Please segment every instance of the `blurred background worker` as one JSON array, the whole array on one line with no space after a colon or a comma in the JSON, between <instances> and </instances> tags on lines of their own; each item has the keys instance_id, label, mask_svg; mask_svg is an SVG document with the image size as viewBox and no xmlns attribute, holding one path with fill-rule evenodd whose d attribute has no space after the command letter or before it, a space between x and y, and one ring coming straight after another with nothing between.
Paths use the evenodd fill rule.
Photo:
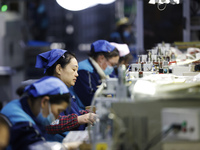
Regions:
<instances>
[{"instance_id":1,"label":"blurred background worker","mask_svg":"<svg viewBox=\"0 0 200 150\"><path fill-rule=\"evenodd\" d=\"M0 150L5 150L9 143L10 137L10 127L12 127L12 125L9 119L4 115L0 113Z\"/></svg>"},{"instance_id":2,"label":"blurred background worker","mask_svg":"<svg viewBox=\"0 0 200 150\"><path fill-rule=\"evenodd\" d=\"M114 70L113 73L109 76L112 77L118 77L118 66L122 65L123 63L126 67L127 69L128 65L132 63L133 59L133 57L131 53L130 52L129 48L127 44L121 44L113 42L110 42L110 44L114 46L118 49L120 57L119 60L118 64L115 68L114 66Z\"/></svg>"},{"instance_id":3,"label":"blurred background worker","mask_svg":"<svg viewBox=\"0 0 200 150\"><path fill-rule=\"evenodd\" d=\"M77 70L78 72L78 63L76 58L75 55L66 50L58 49L52 49L52 50L42 53L37 56L36 64L36 68L43 68L45 73L50 76L54 76L60 79L65 83L68 88L75 85L78 75ZM87 124L93 124L93 120L88 119L90 114L92 118L96 115L94 113L88 114L88 111L82 110L79 111L78 106L76 103L78 97L71 92L73 91L70 91L71 97L71 107L69 107L59 115L61 115L59 118L60 122L61 123L57 124L50 125L51 121L48 125L47 123L46 129L49 134L53 134L62 133L66 131L77 130L84 130Z\"/></svg>"},{"instance_id":4,"label":"blurred background worker","mask_svg":"<svg viewBox=\"0 0 200 150\"><path fill-rule=\"evenodd\" d=\"M109 41L111 42L122 43L126 43L128 45L132 44L130 43L135 43L134 35L133 33L132 26L128 18L126 17L122 17L124 18L120 18L116 23L116 30L110 34L110 38Z\"/></svg>"},{"instance_id":5,"label":"blurred background worker","mask_svg":"<svg viewBox=\"0 0 200 150\"><path fill-rule=\"evenodd\" d=\"M60 112L65 110L69 104L70 97L68 88L65 85L60 79L53 77L46 77L42 78L34 83L28 86L26 86L24 96L20 99L12 101L5 106L3 108L1 112L9 118L12 124L11 137L11 142L10 142L12 149L18 149L16 150L22 149L26 150L31 149L36 149L37 145L44 149L47 148L51 149L52 143L48 144L45 140L45 132L44 127L41 123L41 119L37 118L40 114L44 117L49 119L52 123L54 120L56 124L59 120L56 120ZM62 148L67 149L63 144L56 142L55 143L59 148L58 149ZM9 110L12 108L12 111Z\"/></svg>"},{"instance_id":6,"label":"blurred background worker","mask_svg":"<svg viewBox=\"0 0 200 150\"><path fill-rule=\"evenodd\" d=\"M119 51L107 41L105 40L97 40L91 44L91 49L89 54L89 58L79 62L79 67L78 72L79 76L77 79L76 83L73 88L74 92L76 93L80 100L78 104L81 109L85 109L85 106L89 106L91 103L93 97L98 87L102 82L102 78L103 79L109 78L109 75L113 72L114 68L113 67L118 64L119 58Z\"/></svg>"}]
</instances>

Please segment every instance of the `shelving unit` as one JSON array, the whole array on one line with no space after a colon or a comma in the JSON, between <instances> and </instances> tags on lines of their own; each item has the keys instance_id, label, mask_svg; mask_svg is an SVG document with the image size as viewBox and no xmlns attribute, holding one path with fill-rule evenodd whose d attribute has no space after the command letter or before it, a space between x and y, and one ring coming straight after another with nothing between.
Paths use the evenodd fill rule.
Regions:
<instances>
[{"instance_id":1,"label":"shelving unit","mask_svg":"<svg viewBox=\"0 0 200 150\"><path fill-rule=\"evenodd\" d=\"M194 0L183 0L183 16L185 20L185 27L183 31L183 42L198 41L200 40L200 39L196 37L195 39L192 35L193 34L199 32L200 32L200 21L199 24L197 24L193 25L191 21L191 2ZM199 16L200 18L200 13Z\"/></svg>"}]
</instances>

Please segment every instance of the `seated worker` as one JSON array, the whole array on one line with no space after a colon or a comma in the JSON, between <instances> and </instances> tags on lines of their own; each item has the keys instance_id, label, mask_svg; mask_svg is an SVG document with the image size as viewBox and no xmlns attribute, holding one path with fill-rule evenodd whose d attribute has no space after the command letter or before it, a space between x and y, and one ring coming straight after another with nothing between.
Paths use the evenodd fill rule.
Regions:
<instances>
[{"instance_id":1,"label":"seated worker","mask_svg":"<svg viewBox=\"0 0 200 150\"><path fill-rule=\"evenodd\" d=\"M76 83L73 87L74 92L76 93L80 100L78 104L81 109L85 109L86 106L90 106L94 95L98 87L102 82L102 78L103 79L109 78L109 75L113 72L114 66L118 64L119 56L119 51L107 41L105 40L98 40L91 44L91 49L89 54L89 58L80 62L79 63L79 67L78 72L79 76L77 79Z\"/></svg>"},{"instance_id":2,"label":"seated worker","mask_svg":"<svg viewBox=\"0 0 200 150\"><path fill-rule=\"evenodd\" d=\"M4 106L1 112L3 114L9 118L12 124L10 145L12 149L21 150L27 150L38 149L39 146L41 150L42 149L50 149L56 144L59 148L57 149L70 149L71 144L69 143L62 144L57 142L51 143L53 142L46 142L45 137L45 132L44 127L37 118L38 114L42 114L42 116L47 118L52 122L57 118L60 112L64 111L67 107L69 103L70 97L68 88L65 85L61 80L55 77L50 77L46 76L48 77L44 77L30 85L25 87L24 94L20 99L14 100L10 102ZM72 142L72 146L76 146L74 148L78 148L78 143L75 145Z\"/></svg>"},{"instance_id":3,"label":"seated worker","mask_svg":"<svg viewBox=\"0 0 200 150\"><path fill-rule=\"evenodd\" d=\"M8 118L4 115L0 113L0 150L2 150L6 149L7 145L8 146L10 138L10 127L12 127L12 125Z\"/></svg>"},{"instance_id":4,"label":"seated worker","mask_svg":"<svg viewBox=\"0 0 200 150\"><path fill-rule=\"evenodd\" d=\"M76 58L75 55L66 50L58 49L52 49L52 50L42 53L37 56L36 63L36 68L44 68L44 72L48 75L50 76L54 76L62 80L68 88L75 85L76 80L78 76L78 63ZM93 117L96 115L93 113L88 114L88 111L83 110L79 110L78 106L76 102L78 98L70 89L71 99L71 107L67 108L67 110L61 113L59 119L63 121L60 121L60 124L56 124L52 125L46 124L46 129L49 134L53 134L62 133L66 131L77 130L84 130L87 124L94 124L92 123L94 122L89 119L89 114Z\"/></svg>"},{"instance_id":5,"label":"seated worker","mask_svg":"<svg viewBox=\"0 0 200 150\"><path fill-rule=\"evenodd\" d=\"M115 67L113 73L109 76L112 77L118 77L118 68L119 66L124 64L126 67L127 68L131 63L133 59L133 57L131 53L130 52L129 48L127 44L121 44L113 42L110 42L110 44L114 46L118 49L120 58L119 59L118 65Z\"/></svg>"}]
</instances>

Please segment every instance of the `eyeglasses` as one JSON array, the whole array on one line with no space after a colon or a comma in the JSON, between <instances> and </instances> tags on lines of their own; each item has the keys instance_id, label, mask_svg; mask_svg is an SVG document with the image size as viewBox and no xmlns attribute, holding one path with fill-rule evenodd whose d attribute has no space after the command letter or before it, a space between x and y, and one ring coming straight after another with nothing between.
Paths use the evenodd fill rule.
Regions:
<instances>
[{"instance_id":1,"label":"eyeglasses","mask_svg":"<svg viewBox=\"0 0 200 150\"><path fill-rule=\"evenodd\" d=\"M113 67L116 67L118 65L114 62L111 62L108 58L107 60L108 64Z\"/></svg>"}]
</instances>

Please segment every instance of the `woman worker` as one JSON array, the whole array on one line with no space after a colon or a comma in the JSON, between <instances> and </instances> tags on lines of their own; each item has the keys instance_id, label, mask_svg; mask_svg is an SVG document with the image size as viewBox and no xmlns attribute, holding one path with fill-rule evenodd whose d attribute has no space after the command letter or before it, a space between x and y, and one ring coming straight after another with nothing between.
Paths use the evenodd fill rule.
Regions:
<instances>
[{"instance_id":1,"label":"woman worker","mask_svg":"<svg viewBox=\"0 0 200 150\"><path fill-rule=\"evenodd\" d=\"M54 76L60 79L65 83L68 88L75 85L78 75L77 70L78 72L78 63L76 59L75 55L66 50L58 49L55 49L42 53L37 56L35 68L44 68L44 72L48 75L50 76ZM46 129L49 134L53 134L62 133L66 131L75 130L84 130L86 126L87 123L93 124L94 120L90 120L90 114L93 119L95 116L94 112L89 114L88 111L84 111L86 110L79 111L78 107L76 103L77 98L70 90L71 97L72 95L71 106L71 110L70 108L63 112L59 118L59 122L61 123L51 125L47 124Z\"/></svg>"},{"instance_id":2,"label":"woman worker","mask_svg":"<svg viewBox=\"0 0 200 150\"><path fill-rule=\"evenodd\" d=\"M45 131L43 126L37 118L37 116L41 113L44 117L48 118L51 122L55 120L58 116L60 112L64 111L67 107L69 103L70 97L68 88L65 85L61 80L55 77L47 77L42 78L34 83L30 85L25 88L25 92L21 99L14 100L10 102L5 106L3 108L1 112L3 114L9 118L12 124L11 135L11 140L10 144L13 150L15 149L17 150L42 149L51 149L52 144L56 144L59 149L63 148L66 149L70 147L70 144L65 145L57 142L49 143L45 141ZM78 145L75 146L78 147Z\"/></svg>"},{"instance_id":3,"label":"woman worker","mask_svg":"<svg viewBox=\"0 0 200 150\"><path fill-rule=\"evenodd\" d=\"M120 58L119 59L118 65L114 68L114 70L110 76L111 77L118 77L118 68L119 66L124 64L126 67L127 68L131 63L133 59L133 57L131 53L130 52L129 48L127 44L123 44L112 42L109 43L114 46L118 49Z\"/></svg>"},{"instance_id":4,"label":"woman worker","mask_svg":"<svg viewBox=\"0 0 200 150\"><path fill-rule=\"evenodd\" d=\"M77 79L76 83L73 88L74 92L76 93L80 100L79 102L78 100L78 104L81 109L85 109L85 106L87 106L91 105L91 102L96 91L98 87L102 82L102 78L103 79L109 78L109 76L113 71L113 67L118 64L119 57L119 53L118 50L107 41L105 40L98 40L91 44L91 48L89 56L89 58L80 62L78 72L79 76Z\"/></svg>"}]
</instances>

